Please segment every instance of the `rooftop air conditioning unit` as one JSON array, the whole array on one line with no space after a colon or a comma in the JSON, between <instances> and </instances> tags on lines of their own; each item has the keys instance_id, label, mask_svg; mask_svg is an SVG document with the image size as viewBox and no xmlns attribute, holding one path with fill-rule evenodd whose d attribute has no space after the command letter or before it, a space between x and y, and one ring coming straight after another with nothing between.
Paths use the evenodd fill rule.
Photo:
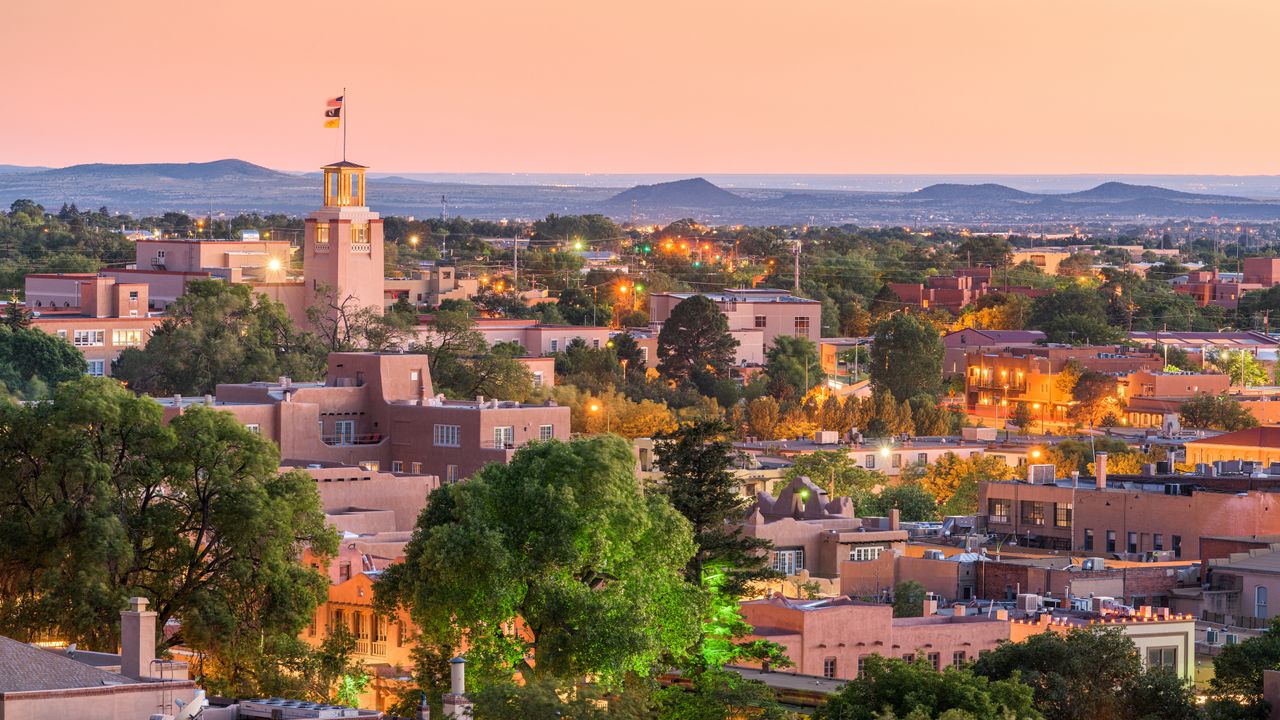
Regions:
<instances>
[{"instance_id":1,"label":"rooftop air conditioning unit","mask_svg":"<svg viewBox=\"0 0 1280 720\"><path fill-rule=\"evenodd\" d=\"M1052 484L1055 480L1055 466L1052 464L1030 464L1028 467L1027 479L1030 484Z\"/></svg>"},{"instance_id":2,"label":"rooftop air conditioning unit","mask_svg":"<svg viewBox=\"0 0 1280 720\"><path fill-rule=\"evenodd\" d=\"M1087 571L1099 571L1105 569L1105 559L1100 557L1091 557L1089 558L1085 558L1082 562L1082 570Z\"/></svg>"}]
</instances>

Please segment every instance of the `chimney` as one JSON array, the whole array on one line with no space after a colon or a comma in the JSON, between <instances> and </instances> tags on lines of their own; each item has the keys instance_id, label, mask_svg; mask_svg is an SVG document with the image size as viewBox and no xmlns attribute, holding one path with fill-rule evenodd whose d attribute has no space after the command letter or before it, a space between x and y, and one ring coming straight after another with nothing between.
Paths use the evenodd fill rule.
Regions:
<instances>
[{"instance_id":1,"label":"chimney","mask_svg":"<svg viewBox=\"0 0 1280 720\"><path fill-rule=\"evenodd\" d=\"M459 656L449 660L450 666L451 691L443 697L443 713L446 718L468 719L472 714L472 704L465 694L465 659Z\"/></svg>"},{"instance_id":2,"label":"chimney","mask_svg":"<svg viewBox=\"0 0 1280 720\"><path fill-rule=\"evenodd\" d=\"M1079 482L1080 472L1077 470L1071 472L1072 484L1072 488L1079 488Z\"/></svg>"},{"instance_id":3,"label":"chimney","mask_svg":"<svg viewBox=\"0 0 1280 720\"><path fill-rule=\"evenodd\" d=\"M1107 488L1107 453L1103 452L1095 453L1095 465L1096 485L1099 490Z\"/></svg>"},{"instance_id":4,"label":"chimney","mask_svg":"<svg viewBox=\"0 0 1280 720\"><path fill-rule=\"evenodd\" d=\"M900 511L897 507L889 510L889 530L895 531L900 529Z\"/></svg>"},{"instance_id":5,"label":"chimney","mask_svg":"<svg viewBox=\"0 0 1280 720\"><path fill-rule=\"evenodd\" d=\"M156 612L147 611L148 599L141 597L131 597L129 601L129 609L121 612L121 674L136 680L141 680L150 674L151 663L155 658L156 636Z\"/></svg>"},{"instance_id":6,"label":"chimney","mask_svg":"<svg viewBox=\"0 0 1280 720\"><path fill-rule=\"evenodd\" d=\"M928 593L923 602L923 615L926 617L936 615L939 607L939 601L937 597L931 593Z\"/></svg>"}]
</instances>

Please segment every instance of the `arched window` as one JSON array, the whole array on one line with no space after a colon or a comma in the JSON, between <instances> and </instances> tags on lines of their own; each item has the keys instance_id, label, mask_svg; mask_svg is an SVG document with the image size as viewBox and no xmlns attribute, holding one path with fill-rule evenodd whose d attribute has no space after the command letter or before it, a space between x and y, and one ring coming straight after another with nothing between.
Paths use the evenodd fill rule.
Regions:
<instances>
[{"instance_id":1,"label":"arched window","mask_svg":"<svg viewBox=\"0 0 1280 720\"><path fill-rule=\"evenodd\" d=\"M1269 615L1267 609L1267 587L1259 585L1255 587L1255 617L1260 618L1267 618Z\"/></svg>"}]
</instances>

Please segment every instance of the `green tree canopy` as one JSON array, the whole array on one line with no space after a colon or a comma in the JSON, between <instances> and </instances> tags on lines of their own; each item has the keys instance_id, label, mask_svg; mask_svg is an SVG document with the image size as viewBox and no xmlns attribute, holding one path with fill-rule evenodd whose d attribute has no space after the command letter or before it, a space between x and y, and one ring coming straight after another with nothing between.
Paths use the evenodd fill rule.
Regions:
<instances>
[{"instance_id":1,"label":"green tree canopy","mask_svg":"<svg viewBox=\"0 0 1280 720\"><path fill-rule=\"evenodd\" d=\"M1034 690L1036 707L1047 720L1127 720L1133 718L1156 720L1189 720L1198 716L1193 697L1188 688L1176 681L1168 683L1166 670L1145 670L1133 642L1119 627L1090 626L1071 630L1064 634L1044 632L1017 643L1006 643L979 658L974 667L974 673L995 680L1020 679Z\"/></svg>"},{"instance_id":2,"label":"green tree canopy","mask_svg":"<svg viewBox=\"0 0 1280 720\"><path fill-rule=\"evenodd\" d=\"M1231 720L1253 718L1260 720L1268 717L1269 704L1263 697L1263 670L1280 667L1280 616L1272 618L1270 626L1261 634L1237 644L1223 647L1222 652L1213 659L1214 675L1209 684L1209 717L1215 720Z\"/></svg>"},{"instance_id":3,"label":"green tree canopy","mask_svg":"<svg viewBox=\"0 0 1280 720\"><path fill-rule=\"evenodd\" d=\"M1028 325L1045 333L1048 341L1052 343L1091 344L1103 344L1119 342L1124 339L1123 329L1111 325L1107 313L1107 303L1096 290L1075 283L1034 300Z\"/></svg>"},{"instance_id":4,"label":"green tree canopy","mask_svg":"<svg viewBox=\"0 0 1280 720\"><path fill-rule=\"evenodd\" d=\"M197 652L197 670L221 691L254 692L268 664L269 649L293 644L327 590L328 578L299 562L301 552L308 547L322 557L336 551L337 538L325 523L313 481L303 472L280 474L276 446L243 427L230 415L196 405L165 424L158 403L137 397L109 379L87 377L61 384L50 403L0 408L0 634L26 640L49 631L89 649L115 650L120 612L129 596L147 596L162 628L170 618L181 621L180 632L160 638L161 648L182 644Z\"/></svg>"},{"instance_id":5,"label":"green tree canopy","mask_svg":"<svg viewBox=\"0 0 1280 720\"><path fill-rule=\"evenodd\" d=\"M444 486L433 492L405 552L405 561L389 568L377 582L375 598L379 607L407 606L425 644L459 648L465 637L470 665L481 684L509 680L517 670L527 679L545 679L564 687L589 674L608 686L629 672L646 674L664 657L683 657L697 640L704 601L701 590L685 580L684 571L696 551L688 522L661 495L645 495L636 481L632 448L617 436L598 436L569 442L532 443L520 449L508 465L489 464L465 483ZM536 655L536 667L526 663Z\"/></svg>"},{"instance_id":6,"label":"green tree canopy","mask_svg":"<svg viewBox=\"0 0 1280 720\"><path fill-rule=\"evenodd\" d=\"M784 400L793 401L803 398L810 388L820 385L825 378L816 344L806 338L798 336L778 336L768 351L765 372L768 378L771 394Z\"/></svg>"},{"instance_id":7,"label":"green tree canopy","mask_svg":"<svg viewBox=\"0 0 1280 720\"><path fill-rule=\"evenodd\" d=\"M18 327L14 329L0 324L0 381L5 389L23 399L33 400L44 399L52 388L65 381L76 379L84 374L86 367L85 360L79 351L64 339L32 328Z\"/></svg>"},{"instance_id":8,"label":"green tree canopy","mask_svg":"<svg viewBox=\"0 0 1280 720\"><path fill-rule=\"evenodd\" d=\"M664 322L658 338L658 370L665 376L678 382L693 381L704 375L725 376L732 364L739 342L730 335L727 320L713 300L701 295L694 295L682 301L673 308L670 317Z\"/></svg>"},{"instance_id":9,"label":"green tree canopy","mask_svg":"<svg viewBox=\"0 0 1280 720\"><path fill-rule=\"evenodd\" d=\"M1180 410L1180 421L1185 427L1199 429L1215 429L1232 431L1256 427L1259 423L1256 417L1246 409L1240 402L1226 394L1215 395L1200 393L1182 403Z\"/></svg>"},{"instance_id":10,"label":"green tree canopy","mask_svg":"<svg viewBox=\"0 0 1280 720\"><path fill-rule=\"evenodd\" d=\"M851 497L859 497L863 494L871 492L874 487L888 485L888 479L882 472L861 468L850 458L848 452L838 451L818 451L793 457L793 464L786 471L785 478L789 481L801 476L808 477L816 484L826 489L831 498L846 496Z\"/></svg>"},{"instance_id":11,"label":"green tree canopy","mask_svg":"<svg viewBox=\"0 0 1280 720\"><path fill-rule=\"evenodd\" d=\"M815 720L879 720L886 717L911 718L984 719L1040 720L1042 716L1033 698L1033 690L1015 678L994 680L976 674L969 669L950 666L938 673L923 657L912 663L871 655L866 658L863 677L847 683L814 713Z\"/></svg>"},{"instance_id":12,"label":"green tree canopy","mask_svg":"<svg viewBox=\"0 0 1280 720\"><path fill-rule=\"evenodd\" d=\"M197 280L188 284L185 293L169 306L165 320L154 330L145 347L126 349L113 365L113 375L136 391L159 395L212 393L219 383L242 383L287 376L300 380L315 380L323 374L327 350L315 335L298 331L282 305L244 284L231 284L218 280Z\"/></svg>"},{"instance_id":13,"label":"green tree canopy","mask_svg":"<svg viewBox=\"0 0 1280 720\"><path fill-rule=\"evenodd\" d=\"M943 347L938 331L929 323L908 313L899 313L877 324L871 350L869 372L873 386L878 390L888 391L900 402L919 394L938 394L941 380Z\"/></svg>"}]
</instances>

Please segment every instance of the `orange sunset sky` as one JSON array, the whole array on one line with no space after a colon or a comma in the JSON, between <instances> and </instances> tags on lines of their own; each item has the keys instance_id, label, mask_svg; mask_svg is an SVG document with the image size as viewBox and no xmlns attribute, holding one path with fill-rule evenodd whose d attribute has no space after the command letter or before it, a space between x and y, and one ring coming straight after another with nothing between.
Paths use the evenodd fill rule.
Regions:
<instances>
[{"instance_id":1,"label":"orange sunset sky","mask_svg":"<svg viewBox=\"0 0 1280 720\"><path fill-rule=\"evenodd\" d=\"M643 0L455 0L251 1L41 0L8 4L0 28L0 43L8 70L0 115L0 163L54 165L93 162L193 161L235 157L282 169L311 169L334 158L339 132L321 128L324 99L348 87L351 157L378 170L437 172L1069 173L1086 172L1275 174L1280 168L1280 86L1277 71L1278 0Z\"/></svg>"}]
</instances>

